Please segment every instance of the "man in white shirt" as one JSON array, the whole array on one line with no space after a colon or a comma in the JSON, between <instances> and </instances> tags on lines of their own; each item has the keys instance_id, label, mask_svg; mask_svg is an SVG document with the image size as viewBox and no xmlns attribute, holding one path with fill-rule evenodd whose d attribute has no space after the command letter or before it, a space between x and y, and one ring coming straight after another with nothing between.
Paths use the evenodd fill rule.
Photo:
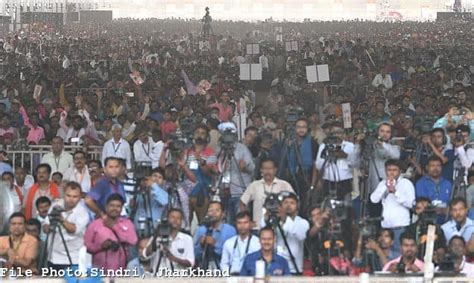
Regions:
<instances>
[{"instance_id":1,"label":"man in white shirt","mask_svg":"<svg viewBox=\"0 0 474 283\"><path fill-rule=\"evenodd\" d=\"M130 146L128 142L122 138L122 126L119 124L114 124L112 127L112 133L113 137L109 140L104 143L102 154L102 163L104 164L105 159L108 157L114 157L119 158L125 160L127 169L132 169L131 162L131 153Z\"/></svg>"},{"instance_id":2,"label":"man in white shirt","mask_svg":"<svg viewBox=\"0 0 474 283\"><path fill-rule=\"evenodd\" d=\"M135 162L142 162L151 163L152 168L155 168L159 166L159 161L164 145L162 141L154 142L152 138L151 138L144 129L138 134L138 140L134 143L133 148L134 158Z\"/></svg>"},{"instance_id":3,"label":"man in white shirt","mask_svg":"<svg viewBox=\"0 0 474 283\"><path fill-rule=\"evenodd\" d=\"M193 239L188 235L180 232L184 215L182 211L172 207L168 212L168 221L171 228L170 239L170 243L166 246L161 245L159 241L156 237L151 238L143 252L142 257L147 260L152 260L150 262L153 273L158 276L166 275L166 271L187 269L193 266L195 261Z\"/></svg>"},{"instance_id":4,"label":"man in white shirt","mask_svg":"<svg viewBox=\"0 0 474 283\"><path fill-rule=\"evenodd\" d=\"M224 243L220 266L221 270L228 270L231 275L236 275L240 274L243 262L246 256L251 253L258 251L260 248L259 238L251 234L251 214L247 211L242 211L237 214L235 218L235 223L238 234L230 238Z\"/></svg>"},{"instance_id":5,"label":"man in white shirt","mask_svg":"<svg viewBox=\"0 0 474 283\"><path fill-rule=\"evenodd\" d=\"M373 85L376 89L377 88L381 85L383 86L385 90L391 89L393 86L393 84L392 79L390 74L386 73L384 69L381 69L379 73L374 78L372 82L372 87Z\"/></svg>"},{"instance_id":6,"label":"man in white shirt","mask_svg":"<svg viewBox=\"0 0 474 283\"><path fill-rule=\"evenodd\" d=\"M449 252L453 256L455 271L465 275L469 278L474 278L474 264L466 262L466 258L465 256L467 251L466 247L466 243L465 239L461 236L453 236L449 242Z\"/></svg>"},{"instance_id":7,"label":"man in white shirt","mask_svg":"<svg viewBox=\"0 0 474 283\"><path fill-rule=\"evenodd\" d=\"M274 160L267 158L269 159L262 159L260 165L260 170L263 176L262 179L252 182L247 188L241 197L240 211L246 210L249 201L253 201L253 220L257 225L256 229L260 229L260 221L263 215L263 205L268 194L278 194L284 191L294 193L292 186L286 181L276 178L277 169L278 169Z\"/></svg>"},{"instance_id":8,"label":"man in white shirt","mask_svg":"<svg viewBox=\"0 0 474 283\"><path fill-rule=\"evenodd\" d=\"M455 149L455 153L459 160L455 162L455 166L464 168L467 176L467 173L471 166L474 161L474 149L466 146L470 140L470 127L467 125L461 125L456 128L456 137L452 142Z\"/></svg>"},{"instance_id":9,"label":"man in white shirt","mask_svg":"<svg viewBox=\"0 0 474 283\"><path fill-rule=\"evenodd\" d=\"M67 169L73 165L73 159L72 155L64 151L64 143L61 137L53 137L51 144L52 148L52 152L46 154L41 158L41 163L49 164L52 170L51 173L59 172L64 175L64 173Z\"/></svg>"},{"instance_id":10,"label":"man in white shirt","mask_svg":"<svg viewBox=\"0 0 474 283\"><path fill-rule=\"evenodd\" d=\"M354 144L344 140L344 130L340 127L335 126L331 130L331 134L319 147L315 165L318 171L318 174L313 174L319 176L324 180L323 193L326 196L337 195L337 199L341 200L352 191L352 176L353 167L356 162L358 152L354 150Z\"/></svg>"},{"instance_id":11,"label":"man in white shirt","mask_svg":"<svg viewBox=\"0 0 474 283\"><path fill-rule=\"evenodd\" d=\"M383 209L382 212L383 219L381 223L382 228L387 228L393 230L394 234L394 245L392 248L393 251L399 251L400 246L400 236L404 231L406 227L410 224L410 210L414 204L415 196L415 190L413 185L410 180L401 177L400 163L396 160L388 160L385 165L386 180L381 181L370 197L371 202L376 203L382 202Z\"/></svg>"},{"instance_id":12,"label":"man in white shirt","mask_svg":"<svg viewBox=\"0 0 474 283\"><path fill-rule=\"evenodd\" d=\"M74 153L74 166L67 169L63 176L63 181L73 181L79 183L81 186L83 193L89 193L91 186L91 177L89 173L89 170L86 164L87 160L85 152L79 150Z\"/></svg>"},{"instance_id":13,"label":"man in white shirt","mask_svg":"<svg viewBox=\"0 0 474 283\"><path fill-rule=\"evenodd\" d=\"M65 186L64 199L57 200L57 203L52 206L53 208L58 207L65 210L59 214L57 221L59 221L56 227L56 233L54 237L50 228L52 228L51 223L56 220L51 218L51 211L45 222L43 228L45 233L50 233L48 243L48 247L52 247L52 251L50 255L48 255L48 265L54 269L59 270L71 267L71 264L76 265L79 263L79 250L83 247L84 243L83 240L86 227L89 221L88 212L84 206L79 204L81 200L81 196L82 192L79 184L74 182L70 182ZM70 262L64 245L60 237L58 229L61 229L64 236L65 243L69 253L71 262Z\"/></svg>"},{"instance_id":14,"label":"man in white shirt","mask_svg":"<svg viewBox=\"0 0 474 283\"><path fill-rule=\"evenodd\" d=\"M283 192L279 195L282 198L280 206L280 213L279 218L281 227L283 231L275 230L277 237L277 253L286 259L290 268L290 272L294 275L301 275L303 271L304 243L309 229L309 225L308 221L298 216L298 197L293 192ZM282 233L283 232L286 238L288 246L285 243ZM265 217L268 218L268 213Z\"/></svg>"}]
</instances>

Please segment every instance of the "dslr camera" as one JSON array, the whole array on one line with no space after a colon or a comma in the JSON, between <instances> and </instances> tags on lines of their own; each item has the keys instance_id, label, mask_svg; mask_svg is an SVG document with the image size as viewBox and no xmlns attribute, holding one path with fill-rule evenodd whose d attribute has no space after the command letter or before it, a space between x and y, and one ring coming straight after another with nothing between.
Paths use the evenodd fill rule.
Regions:
<instances>
[{"instance_id":1,"label":"dslr camera","mask_svg":"<svg viewBox=\"0 0 474 283\"><path fill-rule=\"evenodd\" d=\"M214 224L219 220L209 215L207 215L202 219L201 224L203 225L208 229L212 227L213 225Z\"/></svg>"},{"instance_id":2,"label":"dslr camera","mask_svg":"<svg viewBox=\"0 0 474 283\"><path fill-rule=\"evenodd\" d=\"M230 129L226 129L221 133L220 144L221 148L225 150L233 150L234 148L234 146L238 139L237 135L234 131Z\"/></svg>"},{"instance_id":3,"label":"dslr camera","mask_svg":"<svg viewBox=\"0 0 474 283\"><path fill-rule=\"evenodd\" d=\"M49 214L48 216L49 216L51 226L56 226L59 224L62 212L66 211L65 210L63 207L59 206L54 206L52 210Z\"/></svg>"}]
</instances>

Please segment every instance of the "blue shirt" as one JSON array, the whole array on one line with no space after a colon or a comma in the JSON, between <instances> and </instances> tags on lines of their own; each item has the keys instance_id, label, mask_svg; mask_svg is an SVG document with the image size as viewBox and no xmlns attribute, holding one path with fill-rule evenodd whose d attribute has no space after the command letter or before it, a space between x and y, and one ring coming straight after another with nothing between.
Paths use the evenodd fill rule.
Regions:
<instances>
[{"instance_id":1,"label":"blue shirt","mask_svg":"<svg viewBox=\"0 0 474 283\"><path fill-rule=\"evenodd\" d=\"M234 227L226 223L222 223L219 228L212 230L212 238L216 240L214 248L214 252L218 260L217 264L219 264L221 257L224 243L228 239L236 235L236 231ZM200 243L201 237L206 235L207 228L203 225L201 225L196 232L194 238L194 242L195 258L200 260L202 256L203 252L203 248ZM212 257L210 260L214 260Z\"/></svg>"},{"instance_id":2,"label":"blue shirt","mask_svg":"<svg viewBox=\"0 0 474 283\"><path fill-rule=\"evenodd\" d=\"M424 175L426 176L421 177L416 184L416 197L425 197L430 199L431 201L438 200L445 204L449 203L452 187L451 182L442 177L437 184L431 177Z\"/></svg>"},{"instance_id":3,"label":"blue shirt","mask_svg":"<svg viewBox=\"0 0 474 283\"><path fill-rule=\"evenodd\" d=\"M442 176L446 179L450 181L454 180L453 179L454 165L454 160L456 159L455 152L453 149L448 149L443 153L445 157L449 158L448 159L448 162L443 165L442 170Z\"/></svg>"},{"instance_id":4,"label":"blue shirt","mask_svg":"<svg viewBox=\"0 0 474 283\"><path fill-rule=\"evenodd\" d=\"M149 193L150 199L151 211L151 215L153 223L153 228L156 228L158 226L158 222L161 218L164 209L168 203L168 193L157 184L153 184ZM141 194L137 196L137 209L136 214L134 218L134 224L137 229L140 225L139 223L140 217L144 220L149 216L149 212L148 203L145 204L145 198ZM147 233L151 233L154 231L147 231ZM147 229L146 225L144 229Z\"/></svg>"},{"instance_id":5,"label":"blue shirt","mask_svg":"<svg viewBox=\"0 0 474 283\"><path fill-rule=\"evenodd\" d=\"M5 172L9 172L13 173L13 169L11 165L5 162L0 162L0 175L4 173Z\"/></svg>"},{"instance_id":6,"label":"blue shirt","mask_svg":"<svg viewBox=\"0 0 474 283\"><path fill-rule=\"evenodd\" d=\"M463 237L466 242L467 243L471 238L474 232L474 222L472 219L468 218L467 217L465 225L458 231L456 226L456 222L453 220L451 220L442 225L441 227L444 233L447 242L449 242L452 237L456 235Z\"/></svg>"},{"instance_id":7,"label":"blue shirt","mask_svg":"<svg viewBox=\"0 0 474 283\"><path fill-rule=\"evenodd\" d=\"M87 195L94 200L102 211L105 211L106 202L109 196L115 193L119 193L126 201L126 197L123 183L117 179L115 184L112 183L109 178L101 178L96 184L90 191Z\"/></svg>"},{"instance_id":8,"label":"blue shirt","mask_svg":"<svg viewBox=\"0 0 474 283\"><path fill-rule=\"evenodd\" d=\"M274 251L271 262L266 262L265 275L268 276L274 276L291 275L288 263L286 259L279 255L277 255ZM260 260L264 260L262 256L261 250L247 255L242 266L240 274L242 276L255 276L256 270L256 261Z\"/></svg>"}]
</instances>

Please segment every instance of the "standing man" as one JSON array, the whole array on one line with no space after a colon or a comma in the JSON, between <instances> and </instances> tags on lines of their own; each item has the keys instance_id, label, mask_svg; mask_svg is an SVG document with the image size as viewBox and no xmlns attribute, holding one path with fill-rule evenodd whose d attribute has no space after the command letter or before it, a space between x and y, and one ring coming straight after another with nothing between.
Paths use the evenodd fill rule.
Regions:
<instances>
[{"instance_id":1,"label":"standing man","mask_svg":"<svg viewBox=\"0 0 474 283\"><path fill-rule=\"evenodd\" d=\"M89 253L92 254L92 263L94 267L101 268L105 270L116 270L120 268L126 268L127 264L127 250L129 246L134 246L137 242L137 237L133 223L129 219L120 217L125 201L120 194L114 193L108 196L106 203L106 211L104 216L95 220L88 226L84 236L84 243Z\"/></svg>"},{"instance_id":2,"label":"standing man","mask_svg":"<svg viewBox=\"0 0 474 283\"><path fill-rule=\"evenodd\" d=\"M260 222L263 216L263 205L268 194L278 194L284 191L294 193L293 189L289 183L283 180L276 178L277 168L275 162L271 159L263 159L260 164L261 164L260 170L264 178L253 182L252 182L241 197L241 211L245 210L250 202L253 201L253 220L257 225L257 230L260 226Z\"/></svg>"},{"instance_id":3,"label":"standing man","mask_svg":"<svg viewBox=\"0 0 474 283\"><path fill-rule=\"evenodd\" d=\"M79 261L79 252L84 244L83 238L87 225L89 221L87 208L80 204L82 192L80 185L75 182L69 182L64 189L64 198L59 200L55 205L57 207L64 210L59 216L59 222L55 228L57 232L54 239L51 235L49 239L48 247L52 247L52 253L48 257L49 261L48 266L56 270L61 270L72 267L67 256L66 249L60 238L58 229L61 229L64 236L65 243L67 247L73 265L78 265ZM52 217L48 216L43 227L45 233L51 232L50 228L51 218Z\"/></svg>"},{"instance_id":4,"label":"standing man","mask_svg":"<svg viewBox=\"0 0 474 283\"><path fill-rule=\"evenodd\" d=\"M113 194L117 194L121 195L124 200L125 198L125 192L123 183L118 179L122 174L123 164L123 160L113 157L109 157L105 159L104 178L100 179L87 195L85 198L85 202L89 209L97 215L95 216L104 217L105 215L105 209L107 200L109 196Z\"/></svg>"},{"instance_id":5,"label":"standing man","mask_svg":"<svg viewBox=\"0 0 474 283\"><path fill-rule=\"evenodd\" d=\"M141 129L138 135L138 140L135 141L133 148L134 158L135 162L149 163L153 169L159 166L159 162L164 145L162 141L154 142L152 138L148 135L146 129Z\"/></svg>"},{"instance_id":6,"label":"standing man","mask_svg":"<svg viewBox=\"0 0 474 283\"><path fill-rule=\"evenodd\" d=\"M63 176L63 180L66 181L76 182L80 184L83 193L89 193L91 186L91 177L89 171L89 169L86 164L86 153L80 150L75 152L73 158L74 162L74 166L67 169Z\"/></svg>"},{"instance_id":7,"label":"standing man","mask_svg":"<svg viewBox=\"0 0 474 283\"><path fill-rule=\"evenodd\" d=\"M50 198L51 201L60 197L60 193L58 187L54 182L50 181L51 169L50 165L46 164L39 164L36 169L36 175L37 181L29 190L24 201L25 211L25 216L27 220L31 219L36 217L37 212L34 208L37 198L44 196Z\"/></svg>"},{"instance_id":8,"label":"standing man","mask_svg":"<svg viewBox=\"0 0 474 283\"><path fill-rule=\"evenodd\" d=\"M259 260L263 260L265 263L265 276L286 276L291 275L288 263L284 257L278 255L274 250L275 238L275 233L272 227L265 227L260 230L259 234L261 249L251 254L247 255L242 265L242 268L240 272L240 276L255 276L256 270L256 262Z\"/></svg>"},{"instance_id":9,"label":"standing man","mask_svg":"<svg viewBox=\"0 0 474 283\"><path fill-rule=\"evenodd\" d=\"M237 214L235 218L235 223L238 235L228 239L224 244L221 261L220 264L221 270L228 270L230 274L234 276L239 274L245 257L249 254L260 250L259 238L251 234L251 214L247 211L242 211Z\"/></svg>"},{"instance_id":10,"label":"standing man","mask_svg":"<svg viewBox=\"0 0 474 283\"><path fill-rule=\"evenodd\" d=\"M184 218L183 212L179 209L171 208L168 212L167 218L171 227L170 239L170 243L166 246L161 245L158 239L154 237L149 240L147 245L142 254L143 258L147 260L151 259L151 266L153 274L156 274L160 268L165 268L177 270L187 269L193 266L195 261L194 253L193 240L190 235L180 232ZM166 255L162 259L161 255ZM153 241L157 242L154 245Z\"/></svg>"},{"instance_id":11,"label":"standing man","mask_svg":"<svg viewBox=\"0 0 474 283\"><path fill-rule=\"evenodd\" d=\"M113 137L104 143L102 154L102 163L105 167L105 161L108 157L112 157L119 158L125 160L127 169L132 169L131 160L131 153L130 146L128 142L122 138L122 126L119 124L114 124L112 127L112 133Z\"/></svg>"},{"instance_id":12,"label":"standing man","mask_svg":"<svg viewBox=\"0 0 474 283\"><path fill-rule=\"evenodd\" d=\"M54 137L51 142L52 152L46 154L42 157L41 162L48 164L51 168L52 173L59 172L63 175L69 167L70 168L73 164L73 159L72 155L64 151L64 140L60 137Z\"/></svg>"},{"instance_id":13,"label":"standing man","mask_svg":"<svg viewBox=\"0 0 474 283\"><path fill-rule=\"evenodd\" d=\"M394 251L399 251L399 245L400 235L404 232L406 227L410 225L410 209L412 208L415 198L415 192L413 184L409 180L402 177L399 162L396 160L388 160L385 164L386 180L380 182L375 191L371 194L370 199L373 203L377 203L382 202L383 208L382 213L383 219L381 223L382 228L388 228L394 231Z\"/></svg>"}]
</instances>

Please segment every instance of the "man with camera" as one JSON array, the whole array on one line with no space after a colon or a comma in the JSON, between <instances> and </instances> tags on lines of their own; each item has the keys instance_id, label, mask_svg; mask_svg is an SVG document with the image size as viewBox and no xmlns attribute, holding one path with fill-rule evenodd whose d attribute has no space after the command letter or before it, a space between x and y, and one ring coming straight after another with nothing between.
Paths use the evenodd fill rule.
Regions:
<instances>
[{"instance_id":1,"label":"man with camera","mask_svg":"<svg viewBox=\"0 0 474 283\"><path fill-rule=\"evenodd\" d=\"M164 145L162 141L154 142L151 136L150 137L146 128L139 129L138 138L133 145L133 150L134 158L135 162L144 163L149 163L153 169L159 166L159 161Z\"/></svg>"},{"instance_id":2,"label":"man with camera","mask_svg":"<svg viewBox=\"0 0 474 283\"><path fill-rule=\"evenodd\" d=\"M129 246L134 246L137 242L137 237L133 223L128 219L120 216L125 200L119 193L114 193L108 196L106 203L106 207L104 216L93 221L87 228L84 237L84 243L89 253L92 254L92 266L99 268L103 268L106 270L116 270L120 268L126 268L127 264L127 250Z\"/></svg>"},{"instance_id":3,"label":"man with camera","mask_svg":"<svg viewBox=\"0 0 474 283\"><path fill-rule=\"evenodd\" d=\"M294 193L293 189L289 183L283 180L276 178L277 166L274 160L270 159L263 159L260 164L260 170L263 176L262 179L252 182L247 188L241 198L241 211L245 210L250 202L253 201L253 220L256 224L258 230L260 222L262 219L264 204L268 195L274 194L278 194L285 191Z\"/></svg>"},{"instance_id":4,"label":"man with camera","mask_svg":"<svg viewBox=\"0 0 474 283\"><path fill-rule=\"evenodd\" d=\"M456 128L456 135L454 141L452 142L454 146L456 156L460 160L458 165L465 169L466 175L474 160L474 148L469 148L468 144L470 140L470 127L467 125L461 125Z\"/></svg>"},{"instance_id":5,"label":"man with camera","mask_svg":"<svg viewBox=\"0 0 474 283\"><path fill-rule=\"evenodd\" d=\"M321 255L324 251L323 242L329 238L327 226L328 227L331 215L329 209L322 209L320 205L315 205L309 210L310 222L310 228L307 233L306 244L310 253L310 256L312 264L312 269L316 275L322 275L324 272L321 260Z\"/></svg>"},{"instance_id":6,"label":"man with camera","mask_svg":"<svg viewBox=\"0 0 474 283\"><path fill-rule=\"evenodd\" d=\"M218 155L218 161L221 181L224 191L224 196L227 202L227 223L234 223L235 216L239 210L240 202L240 198L245 190L252 180L252 175L255 169L255 165L250 151L244 144L237 142L236 126L232 123L224 123L220 125L221 135L220 145L221 151Z\"/></svg>"},{"instance_id":7,"label":"man with camera","mask_svg":"<svg viewBox=\"0 0 474 283\"><path fill-rule=\"evenodd\" d=\"M298 206L299 200L295 193L289 192L281 192L279 196L280 205L278 215L271 215L270 211L266 211L265 219L268 223L271 217L278 217L277 221L280 227L275 226L277 241L277 253L285 258L289 263L291 275L301 275L303 270L304 244L309 228L309 223L298 215Z\"/></svg>"},{"instance_id":8,"label":"man with camera","mask_svg":"<svg viewBox=\"0 0 474 283\"><path fill-rule=\"evenodd\" d=\"M407 179L401 177L401 171L399 162L396 160L388 160L385 164L386 180L380 182L375 191L370 196L371 203L377 203L382 202L383 209L382 212L383 219L380 225L384 228L388 228L393 230L395 243L394 247L394 251L398 251L399 247L397 243L405 229L410 223L410 209L412 208L415 197L415 192L413 184Z\"/></svg>"},{"instance_id":9,"label":"man with camera","mask_svg":"<svg viewBox=\"0 0 474 283\"><path fill-rule=\"evenodd\" d=\"M157 235L160 229L166 229L163 227L158 227L158 231L155 231L155 236L150 239L142 255L145 260L151 260L151 266L153 274L156 274L161 268L165 268L175 270L186 269L192 267L195 261L194 252L193 239L187 234L180 232L184 218L183 212L179 209L171 208L168 212L167 216L169 228L170 228L169 235Z\"/></svg>"},{"instance_id":10,"label":"man with camera","mask_svg":"<svg viewBox=\"0 0 474 283\"><path fill-rule=\"evenodd\" d=\"M140 235L149 235L153 232L148 229L155 229L158 222L162 217L163 211L168 204L168 194L163 187L165 180L165 172L163 168L158 167L152 170L151 175L147 177L142 181L138 192L141 196L135 198L132 207L136 207L136 209L133 221L136 228L140 233ZM152 228L146 225L147 221L151 221Z\"/></svg>"},{"instance_id":11,"label":"man with camera","mask_svg":"<svg viewBox=\"0 0 474 283\"><path fill-rule=\"evenodd\" d=\"M442 128L434 128L430 134L430 138L426 141L430 148L433 154L441 158L443 164L442 169L442 177L448 181L452 181L453 177L453 169L454 169L453 165L455 157L455 153L452 147L452 144L448 143L448 139L445 130Z\"/></svg>"},{"instance_id":12,"label":"man with camera","mask_svg":"<svg viewBox=\"0 0 474 283\"><path fill-rule=\"evenodd\" d=\"M416 186L416 197L425 197L431 200L431 204L437 209L438 219L437 223L440 224L444 222L447 211L447 206L450 200L452 188L452 183L442 177L442 166L443 162L441 158L435 155L429 157L428 162L426 167L427 171L427 175L424 176L417 181Z\"/></svg>"},{"instance_id":13,"label":"man with camera","mask_svg":"<svg viewBox=\"0 0 474 283\"><path fill-rule=\"evenodd\" d=\"M474 278L474 264L466 262L466 256L467 250L466 243L463 237L459 236L453 236L449 242L448 251L451 256L452 256L451 260L453 260L454 266L454 270L456 273L460 273L465 275L469 278Z\"/></svg>"},{"instance_id":14,"label":"man with camera","mask_svg":"<svg viewBox=\"0 0 474 283\"><path fill-rule=\"evenodd\" d=\"M236 216L235 224L237 231L237 235L227 240L224 244L223 251L220 264L221 270L228 270L231 275L239 275L244 260L247 255L260 249L260 244L258 238L251 233L251 214L247 211L241 211Z\"/></svg>"},{"instance_id":15,"label":"man with camera","mask_svg":"<svg viewBox=\"0 0 474 283\"><path fill-rule=\"evenodd\" d=\"M401 274L410 273L416 273L424 271L424 263L416 257L417 253L417 247L415 239L413 234L407 233L403 233L400 237L401 256L389 262L383 267L383 271L388 271L392 273L397 273Z\"/></svg>"},{"instance_id":16,"label":"man with camera","mask_svg":"<svg viewBox=\"0 0 474 283\"><path fill-rule=\"evenodd\" d=\"M77 265L79 260L79 251L82 247L84 243L83 238L87 225L89 221L87 208L80 204L82 191L80 185L75 182L69 182L64 189L64 198L57 201L53 206L43 226L44 232L51 235L47 244L51 249L51 253L48 258L48 266L56 270L60 270L69 268L73 265ZM59 228L64 237L64 241L61 241ZM56 233L53 238L52 233ZM69 263L69 256L71 260Z\"/></svg>"},{"instance_id":17,"label":"man with camera","mask_svg":"<svg viewBox=\"0 0 474 283\"><path fill-rule=\"evenodd\" d=\"M314 173L312 184L315 185L318 174L324 182L323 187L323 194L325 197L334 195L339 200L343 200L352 190L352 168L356 163L357 153L354 149L354 144L344 140L344 129L338 126L333 126L331 130L331 134L319 148L315 164L316 169L319 171Z\"/></svg>"},{"instance_id":18,"label":"man with camera","mask_svg":"<svg viewBox=\"0 0 474 283\"><path fill-rule=\"evenodd\" d=\"M366 238L361 231L360 233L354 257L352 261L356 266L364 266L372 271L381 271L384 266L390 261L396 258L399 253L393 253L392 248L394 241L394 234L392 230L384 228L379 231L378 235L371 235ZM364 253L364 248L365 250L365 256Z\"/></svg>"},{"instance_id":19,"label":"man with camera","mask_svg":"<svg viewBox=\"0 0 474 283\"><path fill-rule=\"evenodd\" d=\"M220 202L210 201L206 217L203 219L202 224L197 230L194 237L194 247L195 255L200 267L204 269L220 269L220 262L224 244L226 240L236 235L236 231L233 226L222 222L224 215L222 204Z\"/></svg>"}]
</instances>

